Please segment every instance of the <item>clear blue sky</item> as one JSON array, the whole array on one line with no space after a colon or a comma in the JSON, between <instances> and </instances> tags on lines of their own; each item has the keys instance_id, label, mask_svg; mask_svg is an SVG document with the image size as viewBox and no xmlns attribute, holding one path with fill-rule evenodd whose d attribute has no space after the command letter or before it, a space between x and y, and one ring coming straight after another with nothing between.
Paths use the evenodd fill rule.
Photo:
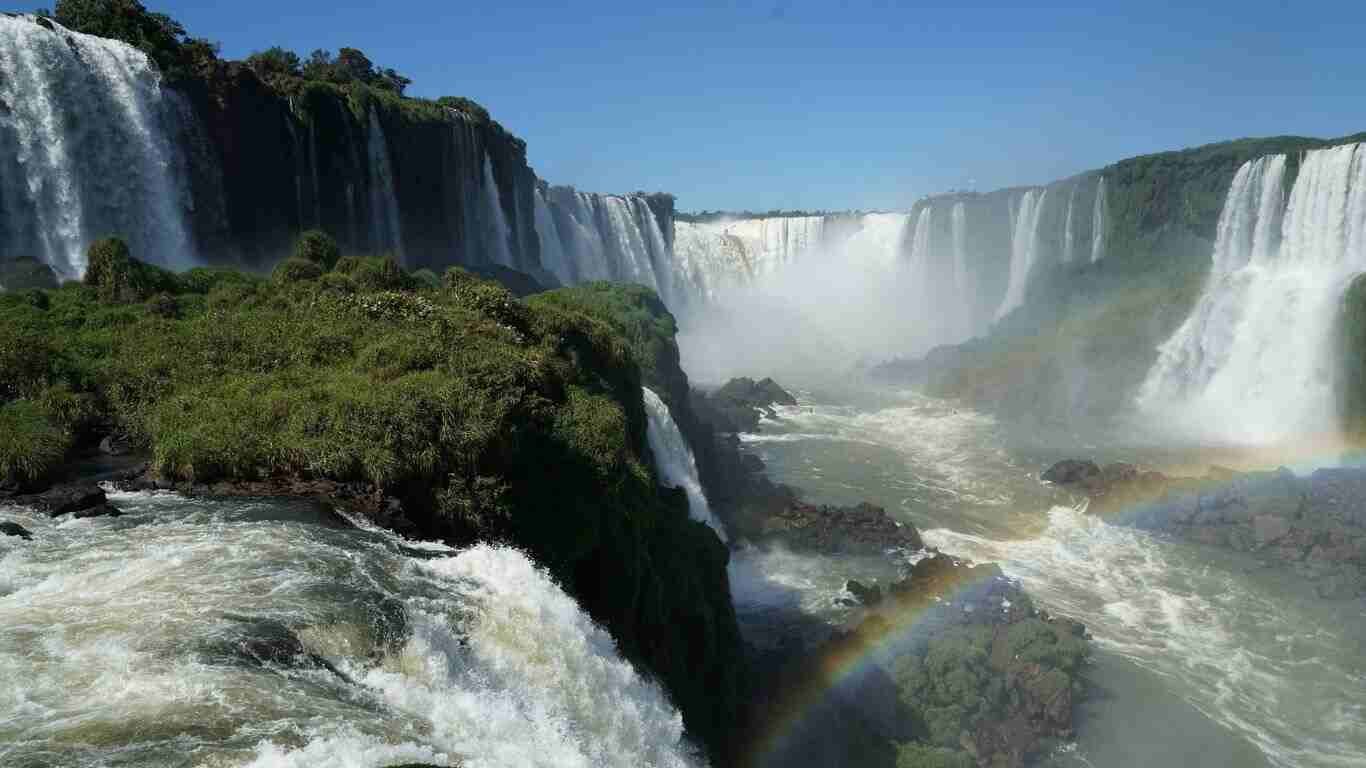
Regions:
<instances>
[{"instance_id":1,"label":"clear blue sky","mask_svg":"<svg viewBox=\"0 0 1366 768\"><path fill-rule=\"evenodd\" d=\"M679 9L642 1L552 4L435 0L382 5L331 0L144 0L182 21L193 34L221 41L224 55L237 58L275 43L301 52L351 45L414 79L413 96L472 96L529 144L530 160L542 178L592 191L666 190L677 194L681 209L903 208L923 194L970 186L980 190L1050 180L1132 155L1238 137L1291 133L1328 137L1366 130L1366 3L1218 2L1202 10L1160 1L1023 9L1012 4L785 1L714 3Z\"/></svg>"}]
</instances>

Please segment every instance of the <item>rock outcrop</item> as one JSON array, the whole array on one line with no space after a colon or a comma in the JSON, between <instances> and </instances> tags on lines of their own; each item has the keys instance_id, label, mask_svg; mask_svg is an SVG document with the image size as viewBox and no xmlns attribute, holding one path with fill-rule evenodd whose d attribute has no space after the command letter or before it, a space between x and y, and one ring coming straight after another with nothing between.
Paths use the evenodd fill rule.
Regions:
<instances>
[{"instance_id":1,"label":"rock outcrop","mask_svg":"<svg viewBox=\"0 0 1366 768\"><path fill-rule=\"evenodd\" d=\"M1068 460L1055 464L1041 476L1067 490L1089 498L1089 510L1114 522L1165 533L1208 545L1255 553L1269 562L1287 565L1315 581L1320 595L1337 599L1366 593L1366 470L1353 468L1320 469L1303 478L1284 468L1268 472L1241 473L1214 468L1203 477L1172 477L1126 464L1113 464L1097 468L1093 463Z\"/></svg>"},{"instance_id":2,"label":"rock outcrop","mask_svg":"<svg viewBox=\"0 0 1366 768\"><path fill-rule=\"evenodd\" d=\"M797 406L797 399L769 377L756 382L749 378L742 377L730 380L717 390L709 393L694 389L691 396L694 409L700 418L718 432L723 433L754 432L758 430L761 417L774 415L774 405Z\"/></svg>"}]
</instances>

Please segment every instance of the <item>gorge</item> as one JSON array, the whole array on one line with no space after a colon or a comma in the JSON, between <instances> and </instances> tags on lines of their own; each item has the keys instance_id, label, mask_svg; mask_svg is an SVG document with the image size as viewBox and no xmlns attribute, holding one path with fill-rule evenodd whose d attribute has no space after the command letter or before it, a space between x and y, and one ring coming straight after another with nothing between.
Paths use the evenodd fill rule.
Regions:
<instances>
[{"instance_id":1,"label":"gorge","mask_svg":"<svg viewBox=\"0 0 1366 768\"><path fill-rule=\"evenodd\" d=\"M1366 398L1366 137L1245 139L1131 158L1037 185L925 195L903 210L686 213L668 192L606 194L550 183L530 166L527 144L467 98L411 99L391 69L348 80L209 56L186 63L40 15L0 15L0 673L0 764L22 766L621 766L1134 767L1158 764L1337 768L1365 755L1366 474L1356 466Z\"/></svg>"}]
</instances>

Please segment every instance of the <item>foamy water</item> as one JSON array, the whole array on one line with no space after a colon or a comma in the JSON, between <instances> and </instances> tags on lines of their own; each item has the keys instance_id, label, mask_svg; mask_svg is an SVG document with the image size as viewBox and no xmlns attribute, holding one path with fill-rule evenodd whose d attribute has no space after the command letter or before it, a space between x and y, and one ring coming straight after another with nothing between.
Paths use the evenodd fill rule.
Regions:
<instances>
[{"instance_id":1,"label":"foamy water","mask_svg":"<svg viewBox=\"0 0 1366 768\"><path fill-rule=\"evenodd\" d=\"M701 762L684 738L682 720L661 689L617 655L615 645L542 570L517 550L482 545L431 560L405 557L412 543L378 532L331 526L311 506L291 502L190 500L175 495L117 494L112 500L127 513L118 519L51 520L9 507L0 512L34 532L32 542L0 536L0 759L4 766L384 766L413 761L470 766L689 766ZM303 656L259 662L243 654L244 641L281 634L296 637Z\"/></svg>"},{"instance_id":2,"label":"foamy water","mask_svg":"<svg viewBox=\"0 0 1366 768\"><path fill-rule=\"evenodd\" d=\"M1069 507L1051 506L1052 491L1037 481L1038 465L1013 453L1001 427L989 418L946 402L910 395L857 407L823 404L804 393L800 407L783 409L744 443L765 458L778 477L840 504L869 498L920 524L927 544L979 561L996 561L1048 610L1083 621L1093 633L1098 659L1091 673L1099 703L1083 722L1078 742L1054 756L1049 764L1136 767L1164 758L1169 764L1301 766L1331 768L1366 765L1366 612L1361 602L1320 602L1306 585L1284 571L1260 568L1248 557L1160 538L1108 524ZM759 563L740 559L742 567L761 574L774 595L784 594L775 584L818 588L828 602L840 589L834 583L858 570L854 564L771 554ZM812 598L802 608L818 613L825 603ZM737 588L737 604L748 595Z\"/></svg>"}]
</instances>

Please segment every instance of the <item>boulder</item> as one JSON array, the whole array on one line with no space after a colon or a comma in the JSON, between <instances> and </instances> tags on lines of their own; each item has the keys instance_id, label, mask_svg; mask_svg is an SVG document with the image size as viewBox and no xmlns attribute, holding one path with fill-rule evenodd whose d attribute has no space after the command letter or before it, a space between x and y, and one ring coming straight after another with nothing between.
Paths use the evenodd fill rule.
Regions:
<instances>
[{"instance_id":1,"label":"boulder","mask_svg":"<svg viewBox=\"0 0 1366 768\"><path fill-rule=\"evenodd\" d=\"M118 433L113 433L104 437L99 444L99 449L101 453L112 456L120 456L128 453L130 449L130 442L126 436Z\"/></svg>"},{"instance_id":2,"label":"boulder","mask_svg":"<svg viewBox=\"0 0 1366 768\"><path fill-rule=\"evenodd\" d=\"M76 511L73 513L73 517L78 519L100 517L117 517L122 514L120 510L112 504L106 502L101 504Z\"/></svg>"},{"instance_id":3,"label":"boulder","mask_svg":"<svg viewBox=\"0 0 1366 768\"><path fill-rule=\"evenodd\" d=\"M106 500L105 492L96 485L79 483L70 485L58 486L37 494L15 497L14 503L30 507L51 517L87 510L105 504Z\"/></svg>"},{"instance_id":4,"label":"boulder","mask_svg":"<svg viewBox=\"0 0 1366 768\"><path fill-rule=\"evenodd\" d=\"M1041 474L1040 479L1045 482L1049 482L1059 485L1069 485L1083 481L1099 475L1101 470L1094 462L1087 460L1065 459L1054 464Z\"/></svg>"},{"instance_id":5,"label":"boulder","mask_svg":"<svg viewBox=\"0 0 1366 768\"><path fill-rule=\"evenodd\" d=\"M32 540L32 534L26 529L17 523L6 521L0 523L0 535L15 536L25 540Z\"/></svg>"},{"instance_id":6,"label":"boulder","mask_svg":"<svg viewBox=\"0 0 1366 768\"><path fill-rule=\"evenodd\" d=\"M875 605L882 600L882 592L878 585L867 586L856 580L851 579L846 582L845 589L861 604L870 606Z\"/></svg>"}]
</instances>

